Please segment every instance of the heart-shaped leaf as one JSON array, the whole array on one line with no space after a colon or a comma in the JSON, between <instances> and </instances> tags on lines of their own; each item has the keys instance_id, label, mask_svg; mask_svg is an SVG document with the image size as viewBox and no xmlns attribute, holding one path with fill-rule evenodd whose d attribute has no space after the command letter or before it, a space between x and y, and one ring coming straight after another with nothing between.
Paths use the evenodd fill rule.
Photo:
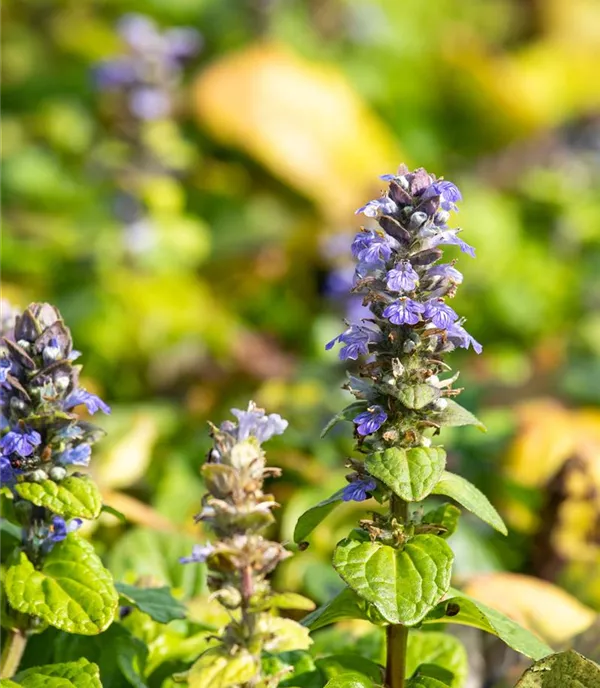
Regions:
<instances>
[{"instance_id":1,"label":"heart-shaped leaf","mask_svg":"<svg viewBox=\"0 0 600 688\"><path fill-rule=\"evenodd\" d=\"M397 392L397 397L406 408L418 410L425 407L438 399L441 393L439 389L428 384L423 383L410 386L408 385L404 386Z\"/></svg>"},{"instance_id":2,"label":"heart-shaped leaf","mask_svg":"<svg viewBox=\"0 0 600 688\"><path fill-rule=\"evenodd\" d=\"M451 549L443 539L432 535L417 535L401 550L375 542L363 542L351 539L344 540L338 544L334 553L334 566L344 581L363 598L372 604L389 623L412 626L419 623L447 591L450 584L451 569L454 556Z\"/></svg>"},{"instance_id":3,"label":"heart-shaped leaf","mask_svg":"<svg viewBox=\"0 0 600 688\"><path fill-rule=\"evenodd\" d=\"M257 670L256 659L246 650L242 650L237 654L232 656L226 651L220 648L213 648L204 652L191 668L187 677L189 688L227 688L245 683L253 679Z\"/></svg>"},{"instance_id":4,"label":"heart-shaped leaf","mask_svg":"<svg viewBox=\"0 0 600 688\"><path fill-rule=\"evenodd\" d=\"M503 534L507 535L507 528L499 514L482 492L467 480L455 474L444 471L441 479L434 488L432 492L434 494L447 496L453 499L487 523Z\"/></svg>"},{"instance_id":5,"label":"heart-shaped leaf","mask_svg":"<svg viewBox=\"0 0 600 688\"><path fill-rule=\"evenodd\" d=\"M537 662L527 670L516 684L515 688L598 688L600 684L600 666L588 659L573 650L568 650L547 657Z\"/></svg>"},{"instance_id":6,"label":"heart-shaped leaf","mask_svg":"<svg viewBox=\"0 0 600 688\"><path fill-rule=\"evenodd\" d=\"M472 598L465 596L453 590L453 594L457 595L441 602L425 617L424 623L454 623L475 627L497 636L510 647L518 652L536 660L546 656L551 653L552 649L536 636L503 614Z\"/></svg>"},{"instance_id":7,"label":"heart-shaped leaf","mask_svg":"<svg viewBox=\"0 0 600 688\"><path fill-rule=\"evenodd\" d=\"M365 461L365 466L371 475L381 481L398 496L406 501L413 502L421 501L431 493L444 471L446 458L446 452L440 447L418 447L409 449L392 448L369 455Z\"/></svg>"},{"instance_id":8,"label":"heart-shaped leaf","mask_svg":"<svg viewBox=\"0 0 600 688\"><path fill-rule=\"evenodd\" d=\"M307 536L323 521L325 517L339 505L342 501L342 495L345 488L340 488L336 493L312 507L301 515L295 527L294 534L294 542L298 543L304 541Z\"/></svg>"},{"instance_id":9,"label":"heart-shaped leaf","mask_svg":"<svg viewBox=\"0 0 600 688\"><path fill-rule=\"evenodd\" d=\"M37 506L44 507L55 513L67 519L74 518L94 519L99 516L102 506L102 498L98 488L94 482L86 477L69 476L59 483L49 480L45 480L39 483L28 482L18 483L15 488L19 495Z\"/></svg>"},{"instance_id":10,"label":"heart-shaped leaf","mask_svg":"<svg viewBox=\"0 0 600 688\"><path fill-rule=\"evenodd\" d=\"M447 404L443 410L432 415L431 419L440 426L453 427L469 425L474 425L483 432L487 432L486 426L469 411L451 399L446 399Z\"/></svg>"},{"instance_id":11,"label":"heart-shaped leaf","mask_svg":"<svg viewBox=\"0 0 600 688\"><path fill-rule=\"evenodd\" d=\"M83 635L94 635L106 629L111 623L118 604L118 595L114 587L111 574L104 568L92 545L72 533L63 541L56 544L46 559L41 570L36 570L25 554L21 552L17 563L7 568L5 580L5 588L8 601L13 608L20 612L39 617L59 629Z\"/></svg>"},{"instance_id":12,"label":"heart-shaped leaf","mask_svg":"<svg viewBox=\"0 0 600 688\"><path fill-rule=\"evenodd\" d=\"M115 586L121 597L125 598L126 602L134 606L160 623L168 623L173 620L185 618L186 612L185 606L171 595L170 587L142 588L122 583L116 583Z\"/></svg>"},{"instance_id":13,"label":"heart-shaped leaf","mask_svg":"<svg viewBox=\"0 0 600 688\"><path fill-rule=\"evenodd\" d=\"M97 664L90 663L85 657L73 662L54 664L30 668L19 673L14 677L16 682L24 688L102 688Z\"/></svg>"}]
</instances>

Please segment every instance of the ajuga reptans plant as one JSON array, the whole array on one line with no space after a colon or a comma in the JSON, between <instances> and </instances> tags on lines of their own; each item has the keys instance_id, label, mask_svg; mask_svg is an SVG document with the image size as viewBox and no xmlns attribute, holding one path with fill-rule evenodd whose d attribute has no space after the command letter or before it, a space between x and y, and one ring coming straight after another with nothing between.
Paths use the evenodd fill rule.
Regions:
<instances>
[{"instance_id":1,"label":"ajuga reptans plant","mask_svg":"<svg viewBox=\"0 0 600 688\"><path fill-rule=\"evenodd\" d=\"M70 332L56 308L46 303L33 303L13 320L3 334L0 353L1 455L3 555L4 563L2 626L9 631L0 663L0 676L9 677L15 673L28 636L42 631L49 625L70 633L89 635L99 633L110 625L117 607L118 597L110 574L103 566L90 544L76 533L85 519L97 519L102 507L100 492L94 482L79 470L89 464L92 446L102 436L102 431L80 416L78 409L87 408L89 415L99 411L109 413L110 409L99 397L83 388L79 382L81 366L75 363L80 354L74 349Z\"/></svg>"},{"instance_id":2,"label":"ajuga reptans plant","mask_svg":"<svg viewBox=\"0 0 600 688\"><path fill-rule=\"evenodd\" d=\"M460 231L446 225L462 196L456 186L421 169L411 172L403 165L396 174L382 176L388 187L381 197L371 201L357 211L378 222L378 228L361 229L351 246L356 265L353 293L360 294L371 315L348 325L346 330L327 345L328 350L339 343L341 360L357 362L345 386L357 400L335 417L325 431L341 420L353 421L358 457L348 459L348 485L303 515L296 526L295 539L301 543L329 510L342 501L363 501L372 496L386 509L370 513L335 549L332 563L348 587L328 604L308 616L304 623L313 629L340 619L351 617L367 619L387 628L387 661L382 681L390 688L445 685L429 667L420 668L413 677L405 677L407 637L409 628L429 623L467 623L499 635L514 648L536 659L551 652L542 642L497 613L449 589L454 555L446 540L456 528L460 511L451 501L427 509L414 508L430 495L447 496L503 533L507 533L502 520L485 496L465 479L446 471L446 451L436 440L443 426L483 425L455 400L461 390L454 386L457 379L446 359L455 348L482 350L450 303L463 279L453 260L443 261L442 247L455 246L472 258L475 250L462 239Z\"/></svg>"},{"instance_id":3,"label":"ajuga reptans plant","mask_svg":"<svg viewBox=\"0 0 600 688\"><path fill-rule=\"evenodd\" d=\"M213 595L230 614L231 620L216 640L216 645L201 655L188 674L188 681L196 688L209 688L214 685L270 688L276 686L290 671L286 666L270 672L269 657L286 651L306 649L310 644L308 630L293 620L279 617L276 612L280 609L310 609L315 606L301 595L276 593L271 590L268 577L279 563L291 554L280 544L265 537L265 532L274 522L272 511L277 505L272 495L263 493L265 476L280 476L280 469L266 466L266 459L262 444L285 430L288 423L276 414L270 414L250 403L247 410L231 409L238 422L226 421L218 427L212 426L213 447L202 470L207 490L202 501L202 509L195 519L210 528L216 539L212 543L195 546L190 556L182 559L182 563L206 563L208 570L208 585Z\"/></svg>"}]
</instances>

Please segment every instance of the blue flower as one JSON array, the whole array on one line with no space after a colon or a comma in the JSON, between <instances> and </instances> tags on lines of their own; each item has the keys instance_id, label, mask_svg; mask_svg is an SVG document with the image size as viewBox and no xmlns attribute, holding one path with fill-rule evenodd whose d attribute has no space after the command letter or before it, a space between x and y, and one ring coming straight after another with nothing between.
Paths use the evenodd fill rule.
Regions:
<instances>
[{"instance_id":1,"label":"blue flower","mask_svg":"<svg viewBox=\"0 0 600 688\"><path fill-rule=\"evenodd\" d=\"M398 292L409 292L415 289L419 279L418 275L412 266L409 261L403 260L396 267L387 273L387 285L390 290Z\"/></svg>"},{"instance_id":2,"label":"blue flower","mask_svg":"<svg viewBox=\"0 0 600 688\"><path fill-rule=\"evenodd\" d=\"M482 345L478 342L458 323L453 323L447 328L446 339L456 346L467 349L471 346L476 353L480 354L483 349Z\"/></svg>"},{"instance_id":3,"label":"blue flower","mask_svg":"<svg viewBox=\"0 0 600 688\"><path fill-rule=\"evenodd\" d=\"M376 483L374 479L370 478L363 478L350 483L344 488L342 495L343 501L363 501L369 498L368 492L373 492L376 488Z\"/></svg>"},{"instance_id":4,"label":"blue flower","mask_svg":"<svg viewBox=\"0 0 600 688\"><path fill-rule=\"evenodd\" d=\"M252 435L261 443L269 440L275 435L283 434L288 425L288 421L284 419L278 414L272 414L266 415L264 410L256 407L251 401L247 411L236 409L231 409L232 414L238 419L237 432L237 441L245 441Z\"/></svg>"},{"instance_id":5,"label":"blue flower","mask_svg":"<svg viewBox=\"0 0 600 688\"><path fill-rule=\"evenodd\" d=\"M385 196L372 200L360 208L355 211L355 214L363 213L366 217L377 218L382 214L391 215L397 210L397 205L391 199L386 196Z\"/></svg>"},{"instance_id":6,"label":"blue flower","mask_svg":"<svg viewBox=\"0 0 600 688\"><path fill-rule=\"evenodd\" d=\"M194 563L205 563L207 559L214 551L214 547L209 544L205 545L194 545L190 556L180 558L179 562L183 564Z\"/></svg>"},{"instance_id":7,"label":"blue flower","mask_svg":"<svg viewBox=\"0 0 600 688\"><path fill-rule=\"evenodd\" d=\"M368 265L381 265L383 261L388 260L396 243L392 237L373 230L366 230L358 233L353 241L351 249L352 255L362 263Z\"/></svg>"},{"instance_id":8,"label":"blue flower","mask_svg":"<svg viewBox=\"0 0 600 688\"><path fill-rule=\"evenodd\" d=\"M117 89L130 84L134 82L136 77L135 66L127 59L115 59L99 63L95 68L93 72L93 77L97 88L101 90L110 90Z\"/></svg>"},{"instance_id":9,"label":"blue flower","mask_svg":"<svg viewBox=\"0 0 600 688\"><path fill-rule=\"evenodd\" d=\"M453 265L448 263L449 264L440 264L433 267L428 270L427 275L434 278L437 277L444 279L449 279L457 284L461 284L463 280L463 274L453 267Z\"/></svg>"},{"instance_id":10,"label":"blue flower","mask_svg":"<svg viewBox=\"0 0 600 688\"><path fill-rule=\"evenodd\" d=\"M380 405L371 406L367 411L361 413L352 420L357 426L357 430L358 434L365 436L375 432L387 421L387 414Z\"/></svg>"},{"instance_id":11,"label":"blue flower","mask_svg":"<svg viewBox=\"0 0 600 688\"><path fill-rule=\"evenodd\" d=\"M449 230L445 230L436 235L431 244L431 248L440 245L458 245L461 251L474 258L475 258L475 249L457 236L458 230L454 229Z\"/></svg>"},{"instance_id":12,"label":"blue flower","mask_svg":"<svg viewBox=\"0 0 600 688\"><path fill-rule=\"evenodd\" d=\"M100 410L106 414L110 414L112 409L96 395L89 392L82 388L78 388L67 397L64 402L64 409L69 410L79 405L84 404L90 414L93 414Z\"/></svg>"},{"instance_id":13,"label":"blue flower","mask_svg":"<svg viewBox=\"0 0 600 688\"><path fill-rule=\"evenodd\" d=\"M340 360L357 360L358 356L368 354L368 347L369 343L379 340L379 333L365 327L357 325L351 325L347 330L326 344L326 350L330 350L337 342L343 343L344 347L340 351L339 356Z\"/></svg>"},{"instance_id":14,"label":"blue flower","mask_svg":"<svg viewBox=\"0 0 600 688\"><path fill-rule=\"evenodd\" d=\"M0 458L0 483L3 485L11 486L15 484L16 480L16 476L15 471L10 461L5 455Z\"/></svg>"},{"instance_id":15,"label":"blue flower","mask_svg":"<svg viewBox=\"0 0 600 688\"><path fill-rule=\"evenodd\" d=\"M7 357L3 356L0 360L0 386L4 386L8 384L7 381L7 377L10 372L11 368L11 361Z\"/></svg>"},{"instance_id":16,"label":"blue flower","mask_svg":"<svg viewBox=\"0 0 600 688\"><path fill-rule=\"evenodd\" d=\"M48 541L55 543L65 540L67 535L79 529L82 525L83 521L78 518L74 518L67 523L61 516L54 516L52 520L52 527L51 532L48 537Z\"/></svg>"},{"instance_id":17,"label":"blue flower","mask_svg":"<svg viewBox=\"0 0 600 688\"><path fill-rule=\"evenodd\" d=\"M458 188L452 182L442 180L433 183L425 191L422 196L423 199L431 198L435 196L439 196L442 209L447 210L457 210L455 203L462 200L462 196Z\"/></svg>"},{"instance_id":18,"label":"blue flower","mask_svg":"<svg viewBox=\"0 0 600 688\"><path fill-rule=\"evenodd\" d=\"M7 456L15 452L24 458L32 454L37 446L41 443L41 435L35 430L20 429L9 431L0 441L0 446L3 455Z\"/></svg>"},{"instance_id":19,"label":"blue flower","mask_svg":"<svg viewBox=\"0 0 600 688\"><path fill-rule=\"evenodd\" d=\"M432 299L425 304L425 310L423 314L424 318L431 321L436 327L444 329L448 328L452 323L458 320L458 316L455 311L442 300L440 299Z\"/></svg>"},{"instance_id":20,"label":"blue flower","mask_svg":"<svg viewBox=\"0 0 600 688\"><path fill-rule=\"evenodd\" d=\"M64 465L75 465L88 466L90 461L91 453L91 449L89 445L85 444L81 444L69 449L62 453L59 458L60 463Z\"/></svg>"},{"instance_id":21,"label":"blue flower","mask_svg":"<svg viewBox=\"0 0 600 688\"><path fill-rule=\"evenodd\" d=\"M129 101L129 108L133 115L143 120L155 120L165 118L170 114L171 108L171 100L168 94L161 89L149 87L139 87L132 92Z\"/></svg>"},{"instance_id":22,"label":"blue flower","mask_svg":"<svg viewBox=\"0 0 600 688\"><path fill-rule=\"evenodd\" d=\"M386 307L383 312L383 317L388 319L393 323L397 325L404 325L402 324L414 325L419 322L420 316L425 310L424 305L408 298L402 298Z\"/></svg>"}]
</instances>

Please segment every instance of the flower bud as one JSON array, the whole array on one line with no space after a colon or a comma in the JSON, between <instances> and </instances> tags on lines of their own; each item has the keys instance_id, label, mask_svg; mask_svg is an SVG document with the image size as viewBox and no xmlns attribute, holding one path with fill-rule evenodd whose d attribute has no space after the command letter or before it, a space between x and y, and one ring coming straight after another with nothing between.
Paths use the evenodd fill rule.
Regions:
<instances>
[{"instance_id":1,"label":"flower bud","mask_svg":"<svg viewBox=\"0 0 600 688\"><path fill-rule=\"evenodd\" d=\"M65 478L67 474L66 469L61 466L53 466L49 472L49 476L53 481L59 482Z\"/></svg>"}]
</instances>

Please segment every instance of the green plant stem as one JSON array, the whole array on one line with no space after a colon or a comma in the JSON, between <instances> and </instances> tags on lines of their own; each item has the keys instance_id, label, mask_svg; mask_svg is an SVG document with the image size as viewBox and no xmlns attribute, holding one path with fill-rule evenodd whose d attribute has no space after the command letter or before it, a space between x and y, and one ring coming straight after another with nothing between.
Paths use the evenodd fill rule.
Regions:
<instances>
[{"instance_id":1,"label":"green plant stem","mask_svg":"<svg viewBox=\"0 0 600 688\"><path fill-rule=\"evenodd\" d=\"M27 637L22 631L14 630L9 633L4 645L0 659L0 678L12 678L17 671L27 642Z\"/></svg>"},{"instance_id":2,"label":"green plant stem","mask_svg":"<svg viewBox=\"0 0 600 688\"><path fill-rule=\"evenodd\" d=\"M389 688L405 688L406 661L408 632L409 629L404 625L399 624L387 626L387 647L386 670L386 686ZM408 503L394 495L392 495L390 501L390 508L392 516L403 523L407 522L408 516Z\"/></svg>"}]
</instances>

